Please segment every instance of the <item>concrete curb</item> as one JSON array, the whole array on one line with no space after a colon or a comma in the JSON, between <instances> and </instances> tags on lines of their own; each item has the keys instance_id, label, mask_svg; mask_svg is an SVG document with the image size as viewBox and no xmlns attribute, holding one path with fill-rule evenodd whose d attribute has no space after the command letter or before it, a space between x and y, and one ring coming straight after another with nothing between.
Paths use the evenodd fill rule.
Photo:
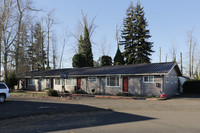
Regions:
<instances>
[{"instance_id":1,"label":"concrete curb","mask_svg":"<svg viewBox=\"0 0 200 133\"><path fill-rule=\"evenodd\" d=\"M120 99L135 100L144 100L155 101L164 100L168 100L165 98L150 98L136 97L131 97L117 96L113 96L99 95L95 95L81 94L71 94L71 96L81 96L90 97L101 98L116 99Z\"/></svg>"},{"instance_id":2,"label":"concrete curb","mask_svg":"<svg viewBox=\"0 0 200 133\"><path fill-rule=\"evenodd\" d=\"M96 95L93 97L98 98L104 98L117 99L126 99L135 100L131 97L127 97L117 96L106 96Z\"/></svg>"}]
</instances>

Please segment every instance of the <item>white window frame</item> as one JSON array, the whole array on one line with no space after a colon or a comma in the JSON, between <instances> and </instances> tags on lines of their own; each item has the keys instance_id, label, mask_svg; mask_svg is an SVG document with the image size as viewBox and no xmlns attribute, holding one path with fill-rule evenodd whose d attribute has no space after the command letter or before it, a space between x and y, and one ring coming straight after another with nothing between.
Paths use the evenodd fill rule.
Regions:
<instances>
[{"instance_id":1,"label":"white window frame","mask_svg":"<svg viewBox=\"0 0 200 133\"><path fill-rule=\"evenodd\" d=\"M120 83L119 85L120 81L119 80L120 80L119 76L108 76L110 77L106 77L106 86L109 87L120 87ZM110 79L111 77L115 77L115 86L108 85L108 80L109 78L109 82L110 84ZM117 81L117 77L118 78L118 84Z\"/></svg>"},{"instance_id":2,"label":"white window frame","mask_svg":"<svg viewBox=\"0 0 200 133\"><path fill-rule=\"evenodd\" d=\"M35 85L35 79L34 78L30 78L29 80L28 78L28 85Z\"/></svg>"},{"instance_id":3,"label":"white window frame","mask_svg":"<svg viewBox=\"0 0 200 133\"><path fill-rule=\"evenodd\" d=\"M97 77L88 77L88 81L91 83L96 83L97 81Z\"/></svg>"},{"instance_id":4,"label":"white window frame","mask_svg":"<svg viewBox=\"0 0 200 133\"><path fill-rule=\"evenodd\" d=\"M154 81L154 76L147 76L143 76L143 83L154 83ZM148 80L146 81L145 82L145 77L147 77ZM150 81L150 77L152 77L153 79L152 81Z\"/></svg>"},{"instance_id":5,"label":"white window frame","mask_svg":"<svg viewBox=\"0 0 200 133\"><path fill-rule=\"evenodd\" d=\"M63 79L61 78L55 78L55 85L63 85ZM59 80L59 84L57 84L56 80Z\"/></svg>"},{"instance_id":6,"label":"white window frame","mask_svg":"<svg viewBox=\"0 0 200 133\"><path fill-rule=\"evenodd\" d=\"M69 86L75 86L76 84L76 78L69 78L67 79L66 80L66 85ZM70 83L70 84L69 85L69 83Z\"/></svg>"}]
</instances>

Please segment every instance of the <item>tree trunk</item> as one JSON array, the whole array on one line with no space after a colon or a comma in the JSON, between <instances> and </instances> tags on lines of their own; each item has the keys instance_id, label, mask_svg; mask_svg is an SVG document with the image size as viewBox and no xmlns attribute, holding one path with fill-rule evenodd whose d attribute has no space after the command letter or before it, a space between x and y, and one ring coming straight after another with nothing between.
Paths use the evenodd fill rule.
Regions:
<instances>
[{"instance_id":1,"label":"tree trunk","mask_svg":"<svg viewBox=\"0 0 200 133\"><path fill-rule=\"evenodd\" d=\"M49 28L48 26L47 37L47 69L50 69L49 62L49 44L50 46L49 42L50 36L49 35L50 33Z\"/></svg>"},{"instance_id":2,"label":"tree trunk","mask_svg":"<svg viewBox=\"0 0 200 133\"><path fill-rule=\"evenodd\" d=\"M7 60L8 54L6 50L5 49L4 58L4 67L5 79L4 80L7 85L8 83L8 76L7 63L8 63Z\"/></svg>"},{"instance_id":3,"label":"tree trunk","mask_svg":"<svg viewBox=\"0 0 200 133\"><path fill-rule=\"evenodd\" d=\"M181 69L181 73L183 73L183 69L182 60L182 52L180 53L180 57Z\"/></svg>"}]
</instances>

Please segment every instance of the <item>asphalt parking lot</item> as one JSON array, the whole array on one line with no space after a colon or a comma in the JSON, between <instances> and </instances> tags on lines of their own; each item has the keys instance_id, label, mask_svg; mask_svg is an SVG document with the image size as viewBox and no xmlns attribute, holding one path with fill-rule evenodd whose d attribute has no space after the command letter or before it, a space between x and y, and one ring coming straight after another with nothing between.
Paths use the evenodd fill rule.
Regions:
<instances>
[{"instance_id":1,"label":"asphalt parking lot","mask_svg":"<svg viewBox=\"0 0 200 133\"><path fill-rule=\"evenodd\" d=\"M200 100L199 96L185 96L162 101L127 100L117 99L108 99L85 97L81 97L71 100L59 100L44 98L46 99L28 98L9 98L6 103L0 105L0 132L14 133L51 132L74 132L72 133L79 132L83 133L92 132L132 132L165 133L171 132L184 133L200 133Z\"/></svg>"}]
</instances>

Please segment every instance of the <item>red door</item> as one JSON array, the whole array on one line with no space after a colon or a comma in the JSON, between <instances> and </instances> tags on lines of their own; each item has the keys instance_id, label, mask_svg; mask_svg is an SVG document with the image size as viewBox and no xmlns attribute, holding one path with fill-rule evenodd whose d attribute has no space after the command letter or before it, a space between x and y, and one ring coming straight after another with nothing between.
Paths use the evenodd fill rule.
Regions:
<instances>
[{"instance_id":1,"label":"red door","mask_svg":"<svg viewBox=\"0 0 200 133\"><path fill-rule=\"evenodd\" d=\"M123 92L128 92L128 77L123 77Z\"/></svg>"},{"instance_id":2,"label":"red door","mask_svg":"<svg viewBox=\"0 0 200 133\"><path fill-rule=\"evenodd\" d=\"M77 78L77 90L80 90L81 88L81 78Z\"/></svg>"}]
</instances>

